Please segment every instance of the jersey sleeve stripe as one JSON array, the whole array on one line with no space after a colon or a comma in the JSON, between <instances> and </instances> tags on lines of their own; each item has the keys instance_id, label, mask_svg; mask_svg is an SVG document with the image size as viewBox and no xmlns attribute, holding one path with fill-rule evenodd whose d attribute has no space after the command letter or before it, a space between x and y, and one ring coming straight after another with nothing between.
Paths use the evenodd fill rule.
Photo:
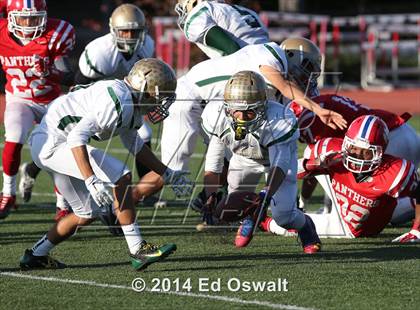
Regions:
<instances>
[{"instance_id":1,"label":"jersey sleeve stripe","mask_svg":"<svg viewBox=\"0 0 420 310\"><path fill-rule=\"evenodd\" d=\"M78 123L82 118L83 117L68 115L60 119L59 124L57 127L59 129L63 130L70 124L74 123Z\"/></svg>"},{"instance_id":2,"label":"jersey sleeve stripe","mask_svg":"<svg viewBox=\"0 0 420 310\"><path fill-rule=\"evenodd\" d=\"M276 139L269 143L268 143L266 147L269 148L269 147L278 143L284 142L285 141L292 137L298 128L297 121L293 126L289 132L279 138Z\"/></svg>"},{"instance_id":3,"label":"jersey sleeve stripe","mask_svg":"<svg viewBox=\"0 0 420 310\"><path fill-rule=\"evenodd\" d=\"M327 152L328 145L331 139L332 138L328 138L326 139L325 139L322 145L321 154L326 154Z\"/></svg>"},{"instance_id":4,"label":"jersey sleeve stripe","mask_svg":"<svg viewBox=\"0 0 420 310\"><path fill-rule=\"evenodd\" d=\"M192 15L188 21L185 26L185 34L188 39L188 31L191 24L193 20L206 11L208 11L208 8L206 7L204 7L202 8L194 14Z\"/></svg>"},{"instance_id":5,"label":"jersey sleeve stripe","mask_svg":"<svg viewBox=\"0 0 420 310\"><path fill-rule=\"evenodd\" d=\"M267 44L264 44L264 46L276 59L280 64L282 68L283 73L284 72L286 71L285 68L284 64L280 56L275 50L274 48Z\"/></svg>"},{"instance_id":6,"label":"jersey sleeve stripe","mask_svg":"<svg viewBox=\"0 0 420 310\"><path fill-rule=\"evenodd\" d=\"M118 117L117 126L117 128L121 127L122 123L122 114L121 103L117 96L112 88L113 87L107 87L108 92L113 101L114 102Z\"/></svg>"},{"instance_id":7,"label":"jersey sleeve stripe","mask_svg":"<svg viewBox=\"0 0 420 310\"><path fill-rule=\"evenodd\" d=\"M404 181L398 192L398 197L401 193L406 187L408 183L411 179L411 176L414 172L414 165L410 165L410 169L404 180Z\"/></svg>"},{"instance_id":8,"label":"jersey sleeve stripe","mask_svg":"<svg viewBox=\"0 0 420 310\"><path fill-rule=\"evenodd\" d=\"M95 67L92 63L88 55L88 51L86 49L84 52L85 56L85 60L90 69L94 71L97 74L103 76L105 76L105 74L104 74Z\"/></svg>"},{"instance_id":9,"label":"jersey sleeve stripe","mask_svg":"<svg viewBox=\"0 0 420 310\"><path fill-rule=\"evenodd\" d=\"M203 126L201 126L205 133L209 136L213 135L216 136L217 136L216 134L208 130L204 124L203 122L202 125Z\"/></svg>"},{"instance_id":10,"label":"jersey sleeve stripe","mask_svg":"<svg viewBox=\"0 0 420 310\"><path fill-rule=\"evenodd\" d=\"M225 75L223 76L217 76L202 80L195 83L197 86L201 87L214 83L226 80L229 80L231 77L231 75Z\"/></svg>"},{"instance_id":11,"label":"jersey sleeve stripe","mask_svg":"<svg viewBox=\"0 0 420 310\"><path fill-rule=\"evenodd\" d=\"M320 143L322 140L320 140L315 144L314 148L313 153L314 151L314 158L318 158L319 156L318 151Z\"/></svg>"},{"instance_id":12,"label":"jersey sleeve stripe","mask_svg":"<svg viewBox=\"0 0 420 310\"><path fill-rule=\"evenodd\" d=\"M60 32L64 26L66 22L62 20L61 19L59 26L58 26L50 40L48 47L49 50L51 50Z\"/></svg>"},{"instance_id":13,"label":"jersey sleeve stripe","mask_svg":"<svg viewBox=\"0 0 420 310\"><path fill-rule=\"evenodd\" d=\"M64 33L61 37L57 45L57 48L56 49L58 50L63 42L66 40L69 34L73 29L72 25L70 24L69 23Z\"/></svg>"},{"instance_id":14,"label":"jersey sleeve stripe","mask_svg":"<svg viewBox=\"0 0 420 310\"><path fill-rule=\"evenodd\" d=\"M390 187L388 192L390 192L391 193L394 189L401 181L402 177L403 177L407 167L407 162L404 158L402 161L402 165L399 172L398 173L391 186Z\"/></svg>"}]
</instances>

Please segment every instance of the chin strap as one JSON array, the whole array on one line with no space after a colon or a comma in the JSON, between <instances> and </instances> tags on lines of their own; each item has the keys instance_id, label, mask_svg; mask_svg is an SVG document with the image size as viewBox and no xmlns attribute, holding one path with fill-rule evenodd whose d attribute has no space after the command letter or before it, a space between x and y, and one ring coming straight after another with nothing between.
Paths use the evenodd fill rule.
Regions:
<instances>
[{"instance_id":1,"label":"chin strap","mask_svg":"<svg viewBox=\"0 0 420 310\"><path fill-rule=\"evenodd\" d=\"M235 125L234 131L235 133L235 140L243 140L245 137L247 133L247 131L244 127Z\"/></svg>"}]
</instances>

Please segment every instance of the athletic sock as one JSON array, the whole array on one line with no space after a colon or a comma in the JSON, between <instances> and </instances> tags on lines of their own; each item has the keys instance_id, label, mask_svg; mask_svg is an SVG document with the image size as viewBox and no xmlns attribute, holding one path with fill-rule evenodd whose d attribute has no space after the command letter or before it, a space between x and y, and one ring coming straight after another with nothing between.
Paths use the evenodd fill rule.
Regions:
<instances>
[{"instance_id":1,"label":"athletic sock","mask_svg":"<svg viewBox=\"0 0 420 310\"><path fill-rule=\"evenodd\" d=\"M3 175L3 193L6 195L16 195L16 175L17 175L21 159L21 151L23 144L5 141L2 155Z\"/></svg>"},{"instance_id":2,"label":"athletic sock","mask_svg":"<svg viewBox=\"0 0 420 310\"><path fill-rule=\"evenodd\" d=\"M121 225L129 250L131 254L136 254L139 249L141 244L143 240L141 236L140 231L138 224L135 221L134 223L127 225Z\"/></svg>"},{"instance_id":3,"label":"athletic sock","mask_svg":"<svg viewBox=\"0 0 420 310\"><path fill-rule=\"evenodd\" d=\"M55 245L49 241L46 234L34 245L32 249L34 257L35 256L44 256L48 255L51 250L55 247Z\"/></svg>"},{"instance_id":4,"label":"athletic sock","mask_svg":"<svg viewBox=\"0 0 420 310\"><path fill-rule=\"evenodd\" d=\"M34 162L32 162L26 166L26 172L31 178L36 179L37 176L41 170Z\"/></svg>"},{"instance_id":5,"label":"athletic sock","mask_svg":"<svg viewBox=\"0 0 420 310\"><path fill-rule=\"evenodd\" d=\"M9 196L16 195L16 175L10 176L5 173L3 173L3 194Z\"/></svg>"}]
</instances>

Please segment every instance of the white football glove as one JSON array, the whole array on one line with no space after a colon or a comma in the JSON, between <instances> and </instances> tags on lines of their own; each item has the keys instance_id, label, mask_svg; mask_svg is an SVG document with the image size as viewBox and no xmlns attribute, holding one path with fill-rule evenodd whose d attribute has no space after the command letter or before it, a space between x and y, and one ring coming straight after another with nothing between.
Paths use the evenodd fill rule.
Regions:
<instances>
[{"instance_id":1,"label":"white football glove","mask_svg":"<svg viewBox=\"0 0 420 310\"><path fill-rule=\"evenodd\" d=\"M192 181L188 179L185 175L186 175L190 172L178 170L173 170L169 168L167 168L162 176L164 181L164 184L167 184L171 186L171 188L174 192L177 197L189 196L192 194L193 186L194 185Z\"/></svg>"},{"instance_id":2,"label":"white football glove","mask_svg":"<svg viewBox=\"0 0 420 310\"><path fill-rule=\"evenodd\" d=\"M407 243L415 243L420 242L420 231L416 229L411 229L409 232L402 235L392 240L392 242Z\"/></svg>"},{"instance_id":3,"label":"white football glove","mask_svg":"<svg viewBox=\"0 0 420 310\"><path fill-rule=\"evenodd\" d=\"M105 186L105 182L104 182L99 179L94 175L93 175L88 178L85 181L86 186L90 193L93 199L99 207L103 208L113 204L113 196Z\"/></svg>"}]
</instances>

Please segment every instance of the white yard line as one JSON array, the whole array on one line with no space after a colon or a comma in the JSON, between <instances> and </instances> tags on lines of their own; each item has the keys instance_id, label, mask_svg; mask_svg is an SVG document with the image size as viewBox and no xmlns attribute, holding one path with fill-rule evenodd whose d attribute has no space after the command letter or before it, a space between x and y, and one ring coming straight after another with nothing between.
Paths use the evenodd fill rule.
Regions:
<instances>
[{"instance_id":1,"label":"white yard line","mask_svg":"<svg viewBox=\"0 0 420 310\"><path fill-rule=\"evenodd\" d=\"M277 304L265 301L249 300L244 300L239 298L216 295L211 295L196 293L171 291L167 292L159 291L161 292L152 292L146 288L145 291L153 293L172 295L185 297L198 298L221 301L232 303L248 305L252 305L261 306L273 309L296 310L311 310L311 308L298 307L298 306L282 304ZM84 285L103 288L107 288L129 290L134 292L131 286L119 285L103 283L99 283L94 281L76 280L51 277L44 277L25 274L10 272L0 272L0 276L6 277L10 277L33 280L50 282L72 284Z\"/></svg>"}]
</instances>

